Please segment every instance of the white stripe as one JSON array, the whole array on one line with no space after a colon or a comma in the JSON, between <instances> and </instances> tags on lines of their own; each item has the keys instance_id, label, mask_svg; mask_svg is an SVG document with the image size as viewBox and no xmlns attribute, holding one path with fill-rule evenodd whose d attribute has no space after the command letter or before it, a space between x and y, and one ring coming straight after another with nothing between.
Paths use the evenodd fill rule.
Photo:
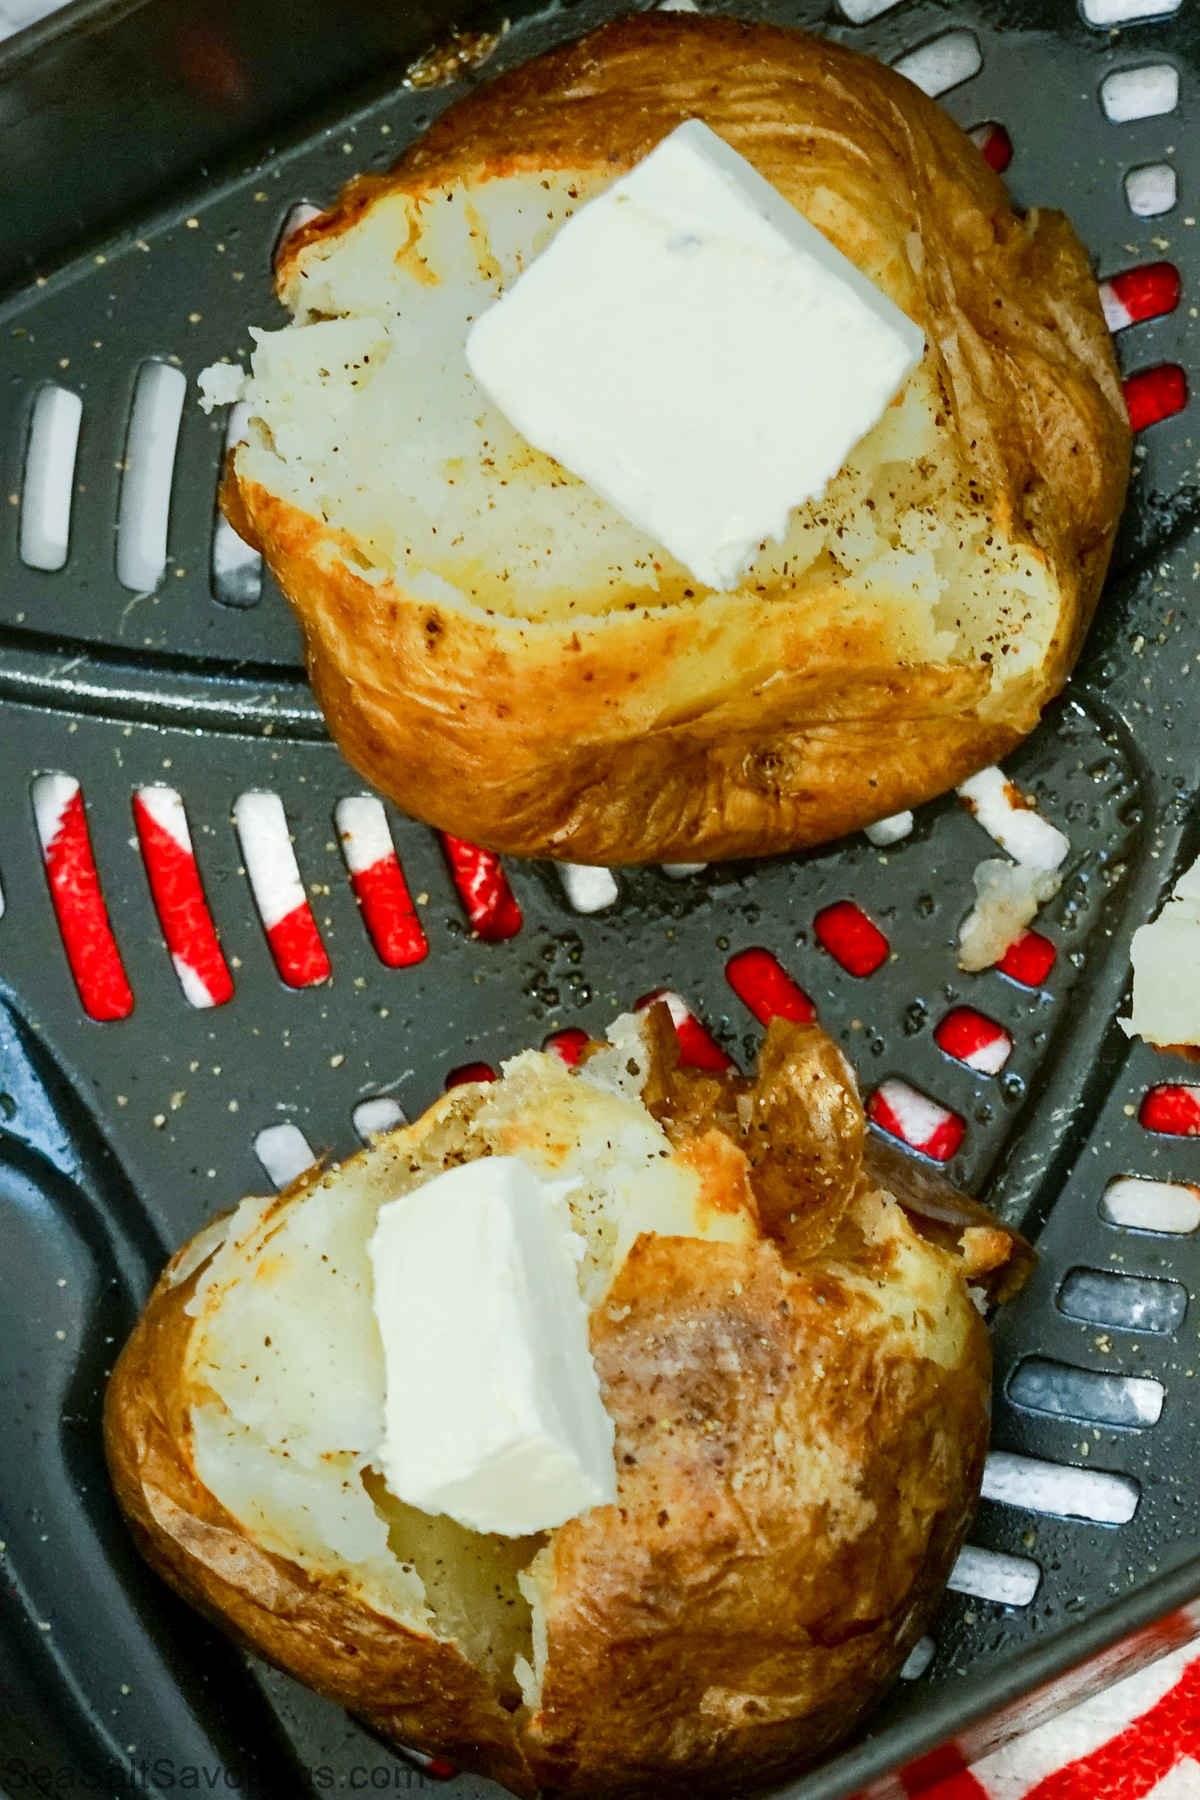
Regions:
<instances>
[{"instance_id":1,"label":"white stripe","mask_svg":"<svg viewBox=\"0 0 1200 1800\"><path fill-rule=\"evenodd\" d=\"M1099 292L1106 324L1111 332L1116 332L1126 328L1134 322L1133 316L1117 296L1110 282L1100 284Z\"/></svg>"},{"instance_id":2,"label":"white stripe","mask_svg":"<svg viewBox=\"0 0 1200 1800\"><path fill-rule=\"evenodd\" d=\"M255 1152L266 1173L278 1190L284 1188L311 1166L315 1159L313 1151L299 1127L289 1122L268 1127L258 1133L254 1140Z\"/></svg>"},{"instance_id":3,"label":"white stripe","mask_svg":"<svg viewBox=\"0 0 1200 1800\"><path fill-rule=\"evenodd\" d=\"M1181 1235L1194 1232L1200 1224L1200 1190L1193 1186L1126 1176L1110 1182L1101 1200L1101 1215L1109 1223L1127 1228Z\"/></svg>"},{"instance_id":4,"label":"white stripe","mask_svg":"<svg viewBox=\"0 0 1200 1800\"><path fill-rule=\"evenodd\" d=\"M983 1498L1033 1512L1115 1525L1127 1523L1136 1512L1140 1497L1139 1485L1129 1477L1097 1470L1066 1466L1001 1451L991 1451L987 1459L982 1490Z\"/></svg>"},{"instance_id":5,"label":"white stripe","mask_svg":"<svg viewBox=\"0 0 1200 1800\"><path fill-rule=\"evenodd\" d=\"M203 979L195 969L176 953L172 952L171 959L185 998L192 1007L201 1010L211 1008L214 1004L214 999Z\"/></svg>"},{"instance_id":6,"label":"white stripe","mask_svg":"<svg viewBox=\"0 0 1200 1800\"><path fill-rule=\"evenodd\" d=\"M1111 72L1101 83L1101 100L1106 116L1110 121L1119 123L1168 114L1177 107L1179 95L1179 78L1177 69L1171 65L1160 63Z\"/></svg>"},{"instance_id":7,"label":"white stripe","mask_svg":"<svg viewBox=\"0 0 1200 1800\"><path fill-rule=\"evenodd\" d=\"M261 597L262 581L262 556L246 543L218 509L211 547L211 574L215 596L224 605L244 608L256 604ZM248 402L237 402L230 408L224 442L226 452L248 437L248 423L251 410Z\"/></svg>"},{"instance_id":8,"label":"white stripe","mask_svg":"<svg viewBox=\"0 0 1200 1800\"><path fill-rule=\"evenodd\" d=\"M926 1635L917 1642L900 1671L900 1680L918 1680L926 1671L932 1662L936 1647L934 1639Z\"/></svg>"},{"instance_id":9,"label":"white stripe","mask_svg":"<svg viewBox=\"0 0 1200 1800\"><path fill-rule=\"evenodd\" d=\"M362 873L396 853L383 804L374 796L356 795L339 799L335 811L336 824L346 864L352 875Z\"/></svg>"},{"instance_id":10,"label":"white stripe","mask_svg":"<svg viewBox=\"0 0 1200 1800\"><path fill-rule=\"evenodd\" d=\"M1040 1583L1041 1571L1038 1565L1030 1560L966 1544L959 1554L947 1585L951 1591L1012 1606L1025 1606L1032 1600Z\"/></svg>"},{"instance_id":11,"label":"white stripe","mask_svg":"<svg viewBox=\"0 0 1200 1800\"><path fill-rule=\"evenodd\" d=\"M1131 212L1138 217L1157 217L1171 210L1177 202L1177 178L1175 168L1165 162L1143 166L1129 171L1123 180L1127 204Z\"/></svg>"},{"instance_id":12,"label":"white stripe","mask_svg":"<svg viewBox=\"0 0 1200 1800\"><path fill-rule=\"evenodd\" d=\"M1143 1800L1200 1800L1200 1764L1188 1756L1150 1790Z\"/></svg>"},{"instance_id":13,"label":"white stripe","mask_svg":"<svg viewBox=\"0 0 1200 1800\"><path fill-rule=\"evenodd\" d=\"M60 829L66 808L79 792L80 784L75 778L62 774L48 774L39 777L33 782L32 793L37 829L43 852L48 854L51 846Z\"/></svg>"},{"instance_id":14,"label":"white stripe","mask_svg":"<svg viewBox=\"0 0 1200 1800\"><path fill-rule=\"evenodd\" d=\"M178 848L190 856L194 852L185 810L180 793L167 785L157 784L142 787L137 790L137 800L158 827L171 837Z\"/></svg>"},{"instance_id":15,"label":"white stripe","mask_svg":"<svg viewBox=\"0 0 1200 1800\"><path fill-rule=\"evenodd\" d=\"M892 65L896 72L906 77L930 97L937 97L973 77L982 67L983 58L977 38L971 30L960 29L947 32L901 57Z\"/></svg>"},{"instance_id":16,"label":"white stripe","mask_svg":"<svg viewBox=\"0 0 1200 1800\"><path fill-rule=\"evenodd\" d=\"M999 767L993 766L980 771L956 789L983 829L1018 862L1051 873L1059 868L1071 848L1068 838L1037 812L1014 804L1011 796L1009 779Z\"/></svg>"},{"instance_id":17,"label":"white stripe","mask_svg":"<svg viewBox=\"0 0 1200 1800\"><path fill-rule=\"evenodd\" d=\"M586 914L596 912L613 904L620 897L617 884L610 870L604 867L561 863L557 865L560 880L568 901L577 912Z\"/></svg>"},{"instance_id":18,"label":"white stripe","mask_svg":"<svg viewBox=\"0 0 1200 1800\"><path fill-rule=\"evenodd\" d=\"M1163 1658L1038 1727L973 1765L972 1772L991 1800L1018 1800L1053 1772L1093 1753L1147 1712L1173 1688L1198 1650L1194 1643Z\"/></svg>"},{"instance_id":19,"label":"white stripe","mask_svg":"<svg viewBox=\"0 0 1200 1800\"><path fill-rule=\"evenodd\" d=\"M684 879L707 868L708 864L704 862L694 863L665 863L661 865L663 873L672 879Z\"/></svg>"},{"instance_id":20,"label":"white stripe","mask_svg":"<svg viewBox=\"0 0 1200 1800\"><path fill-rule=\"evenodd\" d=\"M32 413L22 488L20 526L20 557L27 566L46 571L60 570L67 561L75 470L83 402L77 394L59 386L45 386L37 393Z\"/></svg>"},{"instance_id":21,"label":"white stripe","mask_svg":"<svg viewBox=\"0 0 1200 1800\"><path fill-rule=\"evenodd\" d=\"M864 828L864 834L872 844L878 847L886 847L901 840L912 832L915 817L910 809L879 820Z\"/></svg>"},{"instance_id":22,"label":"white stripe","mask_svg":"<svg viewBox=\"0 0 1200 1800\"><path fill-rule=\"evenodd\" d=\"M999 1072L1005 1065L1012 1051L1012 1041L1008 1034L998 1030L995 1036L972 1051L962 1059L966 1065L977 1071L992 1074Z\"/></svg>"},{"instance_id":23,"label":"white stripe","mask_svg":"<svg viewBox=\"0 0 1200 1800\"><path fill-rule=\"evenodd\" d=\"M899 0L838 0L840 9L844 15L854 23L860 24L866 23L880 16L899 3Z\"/></svg>"},{"instance_id":24,"label":"white stripe","mask_svg":"<svg viewBox=\"0 0 1200 1800\"><path fill-rule=\"evenodd\" d=\"M362 1100L354 1109L352 1117L355 1129L363 1143L369 1145L376 1135L390 1131L407 1123L406 1115L396 1100L389 1096L383 1095Z\"/></svg>"},{"instance_id":25,"label":"white stripe","mask_svg":"<svg viewBox=\"0 0 1200 1800\"><path fill-rule=\"evenodd\" d=\"M655 1001L660 1001L667 1005L672 1021L677 1028L689 1020L694 1016L685 1002L677 992L670 990L665 990L653 996Z\"/></svg>"},{"instance_id":26,"label":"white stripe","mask_svg":"<svg viewBox=\"0 0 1200 1800\"><path fill-rule=\"evenodd\" d=\"M238 796L234 804L234 817L245 865L257 908L265 928L268 932L282 919L307 902L290 838L282 800L274 793L250 791Z\"/></svg>"},{"instance_id":27,"label":"white stripe","mask_svg":"<svg viewBox=\"0 0 1200 1800\"><path fill-rule=\"evenodd\" d=\"M1179 10L1182 0L1082 0L1083 16L1089 25L1102 28L1171 16Z\"/></svg>"},{"instance_id":28,"label":"white stripe","mask_svg":"<svg viewBox=\"0 0 1200 1800\"><path fill-rule=\"evenodd\" d=\"M121 584L137 593L152 592L159 584L166 568L170 504L178 438L187 384L181 369L162 361L148 361L139 369L129 422L120 495L117 536L117 574Z\"/></svg>"},{"instance_id":29,"label":"white stripe","mask_svg":"<svg viewBox=\"0 0 1200 1800\"><path fill-rule=\"evenodd\" d=\"M890 1108L897 1120L905 1140L914 1147L919 1147L928 1142L936 1132L952 1115L947 1109L902 1081L890 1077L879 1086L878 1095Z\"/></svg>"}]
</instances>

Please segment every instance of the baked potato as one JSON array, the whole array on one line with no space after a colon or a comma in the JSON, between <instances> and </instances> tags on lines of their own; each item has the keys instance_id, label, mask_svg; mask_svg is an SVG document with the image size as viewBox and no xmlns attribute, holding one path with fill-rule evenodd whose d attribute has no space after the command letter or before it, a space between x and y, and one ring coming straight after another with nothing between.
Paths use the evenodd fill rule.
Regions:
<instances>
[{"instance_id":1,"label":"baked potato","mask_svg":"<svg viewBox=\"0 0 1200 1800\"><path fill-rule=\"evenodd\" d=\"M106 1444L117 1495L145 1556L176 1589L254 1650L352 1711L391 1740L448 1757L525 1795L701 1794L783 1775L819 1758L863 1720L895 1676L937 1605L977 1497L988 1431L989 1344L981 1312L986 1284L1009 1281L1019 1244L977 1209L919 1190L913 1215L872 1174L852 1072L819 1028L774 1022L754 1078L682 1071L665 1007L646 1019L622 1018L576 1071L538 1051L516 1056L497 1083L462 1086L343 1166L312 1170L275 1198L249 1198L170 1261L115 1368L106 1398ZM544 1176L575 1178L571 1207L587 1245L579 1275L603 1403L614 1424L618 1499L531 1538L484 1535L396 1500L373 1464L386 1397L367 1246L379 1208L449 1168L488 1154L520 1157ZM904 1158L890 1175L903 1200Z\"/></svg>"},{"instance_id":2,"label":"baked potato","mask_svg":"<svg viewBox=\"0 0 1200 1800\"><path fill-rule=\"evenodd\" d=\"M208 373L206 400L247 399L250 436L230 457L223 504L234 527L264 554L302 626L310 675L333 736L357 770L414 816L501 851L599 864L741 857L812 845L930 798L1006 754L1065 683L1098 596L1126 486L1131 442L1120 383L1089 262L1069 223L1057 212L1014 213L1004 187L957 125L906 79L860 54L793 29L663 13L619 21L496 80L450 108L386 175L360 178L282 249L276 286L295 323L258 337L251 378L225 366ZM711 591L591 489L519 437L466 371L467 326L546 245L565 218L692 116L744 155L925 332L925 359L819 500L798 508L733 591Z\"/></svg>"}]
</instances>

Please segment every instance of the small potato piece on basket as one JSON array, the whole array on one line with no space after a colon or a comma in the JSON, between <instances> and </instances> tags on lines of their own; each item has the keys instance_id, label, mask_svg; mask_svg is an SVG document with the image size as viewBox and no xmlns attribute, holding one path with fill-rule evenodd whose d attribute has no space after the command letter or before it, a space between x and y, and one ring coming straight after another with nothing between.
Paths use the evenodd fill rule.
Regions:
<instances>
[{"instance_id":1,"label":"small potato piece on basket","mask_svg":"<svg viewBox=\"0 0 1200 1800\"><path fill-rule=\"evenodd\" d=\"M845 1738L880 1699L935 1610L977 1498L987 1440L990 1354L976 1289L978 1213L958 1245L952 1206L925 1198L939 1241L869 1172L863 1115L848 1064L819 1029L775 1021L756 1077L681 1071L669 1017L661 1006L648 1019L622 1018L574 1071L542 1052L515 1057L497 1084L462 1086L343 1166L309 1172L276 1198L248 1200L170 1262L114 1371L106 1404L106 1440L118 1496L144 1554L175 1588L248 1645L394 1739L494 1777L521 1795L713 1794L801 1769ZM380 1208L449 1170L487 1155L521 1158L542 1180L568 1180L594 1364L615 1436L616 1500L527 1538L485 1535L398 1501L378 1469L386 1380L367 1249ZM984 1263L995 1267L1016 1242L995 1226Z\"/></svg>"},{"instance_id":2,"label":"small potato piece on basket","mask_svg":"<svg viewBox=\"0 0 1200 1800\"><path fill-rule=\"evenodd\" d=\"M249 440L232 455L223 503L236 529L263 552L302 624L312 684L341 750L372 783L420 819L501 851L601 864L765 855L827 840L942 793L1019 742L1068 677L1099 593L1128 479L1130 434L1110 337L1085 251L1060 213L1015 214L1004 186L956 124L914 85L868 57L797 31L721 18L652 14L617 22L504 76L449 109L387 175L361 178L285 246L276 285L295 323L260 337L249 381L218 365L209 396L250 403ZM689 118L698 118L751 164L925 333L925 357L819 499L798 507L734 589L713 591L591 488L519 435L467 371L466 332L573 214Z\"/></svg>"}]
</instances>

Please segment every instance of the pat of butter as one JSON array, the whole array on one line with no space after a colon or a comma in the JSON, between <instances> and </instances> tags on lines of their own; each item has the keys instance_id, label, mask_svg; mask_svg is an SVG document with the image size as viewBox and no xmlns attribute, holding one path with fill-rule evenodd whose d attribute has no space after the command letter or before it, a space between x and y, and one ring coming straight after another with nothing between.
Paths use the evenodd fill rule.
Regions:
<instances>
[{"instance_id":1,"label":"pat of butter","mask_svg":"<svg viewBox=\"0 0 1200 1800\"><path fill-rule=\"evenodd\" d=\"M584 1243L574 1230L563 1183L545 1184L517 1157L489 1157L451 1170L381 1208L369 1251L374 1274L374 1305L384 1346L386 1373L385 1436L378 1460L388 1488L400 1499L429 1513L448 1515L473 1530L519 1536L551 1528L616 1496L613 1425L603 1405L588 1340L588 1321L576 1274Z\"/></svg>"},{"instance_id":2,"label":"pat of butter","mask_svg":"<svg viewBox=\"0 0 1200 1800\"><path fill-rule=\"evenodd\" d=\"M752 564L766 538L783 539L793 507L820 496L856 444L880 417L924 352L924 334L758 172L700 121L681 125L626 176L580 210L467 335L470 371L521 434L581 478L674 554L701 582L718 589L733 586Z\"/></svg>"}]
</instances>

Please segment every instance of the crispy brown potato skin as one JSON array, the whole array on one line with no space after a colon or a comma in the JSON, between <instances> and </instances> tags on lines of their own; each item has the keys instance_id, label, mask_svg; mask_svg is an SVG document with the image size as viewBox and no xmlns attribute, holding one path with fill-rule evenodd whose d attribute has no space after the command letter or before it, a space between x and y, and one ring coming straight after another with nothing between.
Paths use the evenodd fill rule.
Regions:
<instances>
[{"instance_id":1,"label":"crispy brown potato skin","mask_svg":"<svg viewBox=\"0 0 1200 1800\"><path fill-rule=\"evenodd\" d=\"M180 1593L245 1644L392 1738L493 1777L523 1796L716 1795L798 1771L845 1738L879 1701L934 1613L977 1500L987 1442L991 1360L986 1326L960 1289L963 1351L951 1367L903 1348L868 1295L887 1280L894 1250L863 1235L853 1204L864 1188L861 1107L841 1055L818 1028L773 1023L756 1078L688 1076L673 1045L656 1042L650 1084L677 1146L715 1136L754 1151L759 1096L773 1115L802 1206L800 1241L787 1227L748 1245L641 1235L592 1320L592 1350L615 1431L619 1498L550 1534L551 1571L542 1577L548 1654L540 1707L509 1712L455 1646L396 1623L363 1603L344 1583L262 1549L200 1482L191 1458L186 1348L196 1321L183 1310L197 1278L175 1281L169 1264L116 1365L105 1402L105 1442L118 1499L146 1559ZM752 1169L734 1149L708 1163L713 1182L759 1180L770 1152ZM274 1204L282 1208L302 1198L321 1171L304 1176ZM838 1163L828 1124L841 1114L847 1151ZM958 1202L938 1192L924 1203L945 1220ZM806 1160L802 1121L813 1121Z\"/></svg>"},{"instance_id":2,"label":"crispy brown potato skin","mask_svg":"<svg viewBox=\"0 0 1200 1800\"><path fill-rule=\"evenodd\" d=\"M705 604L558 626L488 618L422 602L392 583L373 588L328 554L342 536L235 475L226 485L225 507L237 531L263 550L303 626L310 676L332 733L349 760L381 790L427 822L508 852L600 863L752 856L818 843L943 792L1020 741L1068 677L1099 594L1128 477L1129 429L1110 340L1085 254L1066 219L1048 211L1017 219L1001 182L942 110L891 70L827 41L764 25L650 14L609 25L490 84L448 111L387 175L354 180L333 209L295 235L282 258L281 285L305 244L342 232L389 186L420 192L453 178L525 167L630 167L686 117L701 117L794 201L822 188L845 205L885 286L926 332L958 429L997 517L1048 558L1062 591L1058 622L1043 663L996 704L984 664L899 664L883 630L831 625L809 630L777 598L743 599L732 616ZM689 666L706 676L673 688Z\"/></svg>"}]
</instances>

